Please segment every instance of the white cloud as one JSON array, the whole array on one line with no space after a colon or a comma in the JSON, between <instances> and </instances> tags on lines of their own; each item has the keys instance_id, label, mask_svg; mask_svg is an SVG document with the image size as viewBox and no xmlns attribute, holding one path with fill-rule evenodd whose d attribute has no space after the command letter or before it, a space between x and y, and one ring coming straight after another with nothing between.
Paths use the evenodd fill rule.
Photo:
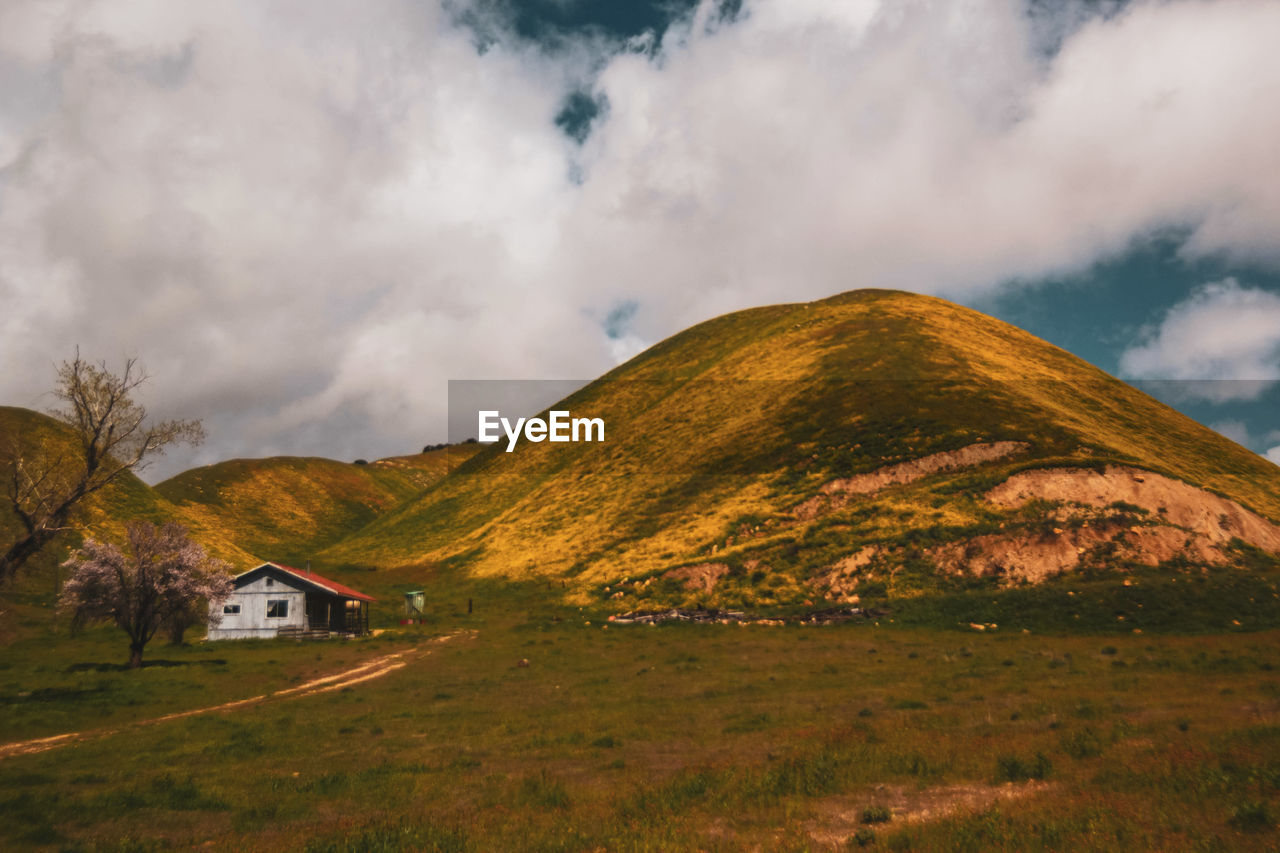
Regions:
<instances>
[{"instance_id":1,"label":"white cloud","mask_svg":"<svg viewBox=\"0 0 1280 853\"><path fill-rule=\"evenodd\" d=\"M1242 287L1234 278L1201 286L1183 301L1169 309L1158 326L1149 330L1142 341L1124 352L1119 361L1122 374L1139 379L1187 380L1186 387L1192 395L1210 400L1251 399L1280 377L1280 295L1262 289Z\"/></svg>"},{"instance_id":2,"label":"white cloud","mask_svg":"<svg viewBox=\"0 0 1280 853\"><path fill-rule=\"evenodd\" d=\"M1264 263L1280 262L1280 184L1273 179L1280 113L1268 108L1280 84L1280 5L1261 1L1138 3L1105 20L1068 9L1047 23L1013 0L830 3L747 0L737 22L719 22L708 3L646 54L596 39L543 52L506 34L479 53L473 36L435 6L411 1L205 4L17 1L0 4L0 361L0 400L36 406L57 362L78 342L87 354L138 354L154 375L155 406L170 414L204 416L212 438L199 459L280 451L366 457L410 449L443 437L445 382L449 377L592 377L638 347L721 311L881 285L968 297L1006 280L1080 268L1155 228L1188 228L1187 254L1219 252ZM588 80L609 105L580 150L553 125L564 96ZM1275 366L1260 349L1238 354L1227 339L1203 347L1209 368L1229 376ZM1134 356L1139 372L1177 362L1170 325ZM603 318L626 299L638 305L623 337L609 337ZM1053 57L1040 52L1048 31L1063 41Z\"/></svg>"},{"instance_id":3,"label":"white cloud","mask_svg":"<svg viewBox=\"0 0 1280 853\"><path fill-rule=\"evenodd\" d=\"M583 159L587 180L567 234L577 237L560 256L574 279L585 269L610 268L629 291L648 291L650 336L718 311L785 298L816 297L859 286L890 286L966 297L1011 276L1030 277L1081 266L1155 228L1178 224L1194 229L1187 251L1226 251L1252 257L1273 257L1280 214L1280 186L1270 179L1273 144L1280 143L1280 117L1260 110L1271 87L1280 86L1280 64L1259 28L1280 27L1280 7L1262 3L1139 4L1109 20L1094 20L1075 31L1050 63L1034 52L1028 16L1020 3L885 4L847 24L810 11L808 4L747 4L745 20L730 26L670 34L656 62L620 56L603 71L598 86L611 104L609 118L590 139Z\"/></svg>"},{"instance_id":4,"label":"white cloud","mask_svg":"<svg viewBox=\"0 0 1280 853\"><path fill-rule=\"evenodd\" d=\"M1265 454L1264 454L1267 459L1280 466L1280 446L1276 446L1267 450Z\"/></svg>"},{"instance_id":5,"label":"white cloud","mask_svg":"<svg viewBox=\"0 0 1280 853\"><path fill-rule=\"evenodd\" d=\"M1246 447L1250 445L1251 441L1251 437L1247 425L1239 421L1226 421L1211 424L1210 428L1241 445Z\"/></svg>"}]
</instances>

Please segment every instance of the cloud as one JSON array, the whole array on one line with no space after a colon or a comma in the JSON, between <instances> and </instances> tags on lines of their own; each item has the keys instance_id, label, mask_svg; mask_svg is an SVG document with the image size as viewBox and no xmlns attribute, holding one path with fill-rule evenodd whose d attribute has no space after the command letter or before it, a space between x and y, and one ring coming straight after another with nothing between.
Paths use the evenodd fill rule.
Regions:
<instances>
[{"instance_id":1,"label":"cloud","mask_svg":"<svg viewBox=\"0 0 1280 853\"><path fill-rule=\"evenodd\" d=\"M383 2L25 2L0 4L0 400L38 406L57 362L78 342L87 354L139 355L153 375L153 406L163 414L204 417L212 438L198 458L175 460L168 469L236 454L321 453L350 459L408 450L443 437L446 381L451 378L591 377L645 345L722 311L879 285L971 298L1006 281L1083 268L1154 229L1185 228L1184 252L1280 264L1280 183L1272 180L1280 114L1268 108L1280 80L1271 34L1280 30L1280 5L1259 1L1136 3L1107 16L1000 0L951 3L747 1L732 19L707 2L656 39L559 38L552 48L523 42L480 5ZM575 91L603 106L580 144L555 125ZM1158 364L1163 332L1145 343L1136 370ZM634 301L624 327L610 328L610 311ZM1219 352L1222 370L1250 365Z\"/></svg>"},{"instance_id":2,"label":"cloud","mask_svg":"<svg viewBox=\"0 0 1280 853\"><path fill-rule=\"evenodd\" d=\"M1251 437L1247 425L1239 421L1226 421L1213 424L1209 427L1222 435L1243 446L1249 446L1251 442Z\"/></svg>"},{"instance_id":3,"label":"cloud","mask_svg":"<svg viewBox=\"0 0 1280 853\"><path fill-rule=\"evenodd\" d=\"M1246 423L1239 421L1224 421L1212 424L1210 428L1241 445L1247 448L1265 447L1268 443L1280 440L1280 431L1272 430L1260 436L1252 432ZM1280 444L1261 451L1259 454L1280 465Z\"/></svg>"},{"instance_id":4,"label":"cloud","mask_svg":"<svg viewBox=\"0 0 1280 853\"><path fill-rule=\"evenodd\" d=\"M561 256L571 279L604 267L632 293L644 288L652 336L668 332L672 315L688 320L781 297L810 298L861 286L890 286L968 298L1006 279L1072 269L1126 247L1135 236L1177 224L1191 229L1187 253L1223 251L1245 257L1271 257L1278 245L1269 229L1280 222L1280 188L1269 179L1271 143L1280 141L1280 119L1260 114L1267 87L1280 83L1280 65L1256 27L1280 24L1280 9L1259 3L1138 4L1124 13L1079 25L1051 58L1039 53L1029 19L1020 3L950 3L946 5L749 3L734 24L698 24L669 31L653 60L641 55L618 56L600 74L596 89L609 103L608 117L588 139L581 163L586 180L567 233L577 238Z\"/></svg>"},{"instance_id":5,"label":"cloud","mask_svg":"<svg viewBox=\"0 0 1280 853\"><path fill-rule=\"evenodd\" d=\"M1203 285L1184 300L1168 310L1159 325L1147 331L1140 342L1123 352L1119 361L1121 374L1140 379L1185 380L1188 395L1210 400L1253 399L1280 377L1280 295L1262 289L1242 287L1234 278Z\"/></svg>"},{"instance_id":6,"label":"cloud","mask_svg":"<svg viewBox=\"0 0 1280 853\"><path fill-rule=\"evenodd\" d=\"M346 3L270 4L228 3L205 7L119 3L5 6L0 31L44 34L43 55L24 37L8 62L57 66L59 96L28 112L14 155L0 173L0 344L6 366L4 397L29 405L53 378L50 366L74 347L115 360L137 353L154 377L149 391L158 409L205 417L211 436L208 456L288 451L354 456L420 444L442 410L448 376L576 371L577 362L606 362L608 346L593 338L590 320L554 311L555 301L522 278L555 239L557 217L573 188L565 179L571 143L552 124L567 71L530 48L476 51L470 34L422 3L384 3L358 13Z\"/></svg>"}]
</instances>

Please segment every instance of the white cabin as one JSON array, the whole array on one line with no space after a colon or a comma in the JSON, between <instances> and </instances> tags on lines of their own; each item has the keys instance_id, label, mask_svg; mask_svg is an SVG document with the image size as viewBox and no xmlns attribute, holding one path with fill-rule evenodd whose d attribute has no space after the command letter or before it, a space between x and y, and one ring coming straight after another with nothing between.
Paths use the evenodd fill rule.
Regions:
<instances>
[{"instance_id":1,"label":"white cabin","mask_svg":"<svg viewBox=\"0 0 1280 853\"><path fill-rule=\"evenodd\" d=\"M312 572L268 562L235 577L233 592L212 614L207 636L211 640L276 637L283 633L287 634L336 632L346 634L363 634L368 632L368 603L376 599Z\"/></svg>"}]
</instances>

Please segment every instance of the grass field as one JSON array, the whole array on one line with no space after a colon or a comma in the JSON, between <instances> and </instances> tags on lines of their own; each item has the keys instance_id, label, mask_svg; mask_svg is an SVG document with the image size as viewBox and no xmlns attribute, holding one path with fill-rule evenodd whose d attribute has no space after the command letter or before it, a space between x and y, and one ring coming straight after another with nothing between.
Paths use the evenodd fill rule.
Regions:
<instances>
[{"instance_id":1,"label":"grass field","mask_svg":"<svg viewBox=\"0 0 1280 853\"><path fill-rule=\"evenodd\" d=\"M794 850L1275 849L1280 800L1280 630L1192 636L1112 628L1086 608L1086 628L1074 634L966 631L885 621L824 627L715 625L603 626L599 614L558 607L529 587L499 596L475 588L476 612L467 615L463 598L437 605L435 622L361 641L304 644L282 641L153 647L148 658L169 663L130 672L95 665L118 661L120 638L105 629L70 638L32 635L5 648L0 680L4 741L127 723L287 686L388 652L418 650L402 669L344 689L146 726L49 751L0 759L0 847L63 850L145 850L208 845L211 849L424 850Z\"/></svg>"}]
</instances>

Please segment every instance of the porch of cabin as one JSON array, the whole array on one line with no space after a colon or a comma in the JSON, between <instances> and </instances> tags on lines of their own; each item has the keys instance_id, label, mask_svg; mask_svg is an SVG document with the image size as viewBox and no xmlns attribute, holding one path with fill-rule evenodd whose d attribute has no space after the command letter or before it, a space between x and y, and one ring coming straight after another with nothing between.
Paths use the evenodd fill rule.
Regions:
<instances>
[{"instance_id":1,"label":"porch of cabin","mask_svg":"<svg viewBox=\"0 0 1280 853\"><path fill-rule=\"evenodd\" d=\"M312 634L323 631L340 634L363 635L369 633L368 603L357 599L345 599L339 596L331 596L309 590L306 594L305 614L306 620L305 631Z\"/></svg>"}]
</instances>

